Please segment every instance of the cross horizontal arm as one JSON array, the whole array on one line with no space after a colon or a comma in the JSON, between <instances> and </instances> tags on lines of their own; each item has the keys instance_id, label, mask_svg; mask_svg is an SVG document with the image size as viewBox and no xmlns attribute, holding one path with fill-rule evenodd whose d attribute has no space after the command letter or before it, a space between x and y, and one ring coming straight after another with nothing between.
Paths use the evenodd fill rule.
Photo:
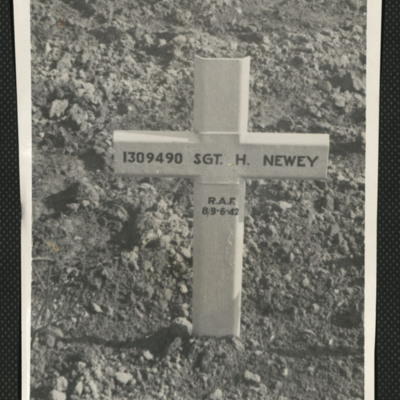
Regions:
<instances>
[{"instance_id":1,"label":"cross horizontal arm","mask_svg":"<svg viewBox=\"0 0 400 400\"><path fill-rule=\"evenodd\" d=\"M327 170L329 146L329 134L295 134L249 133L241 135L230 133L216 133L170 132L114 131L115 168L116 174L134 176L151 176L190 177L200 176L205 181L211 180L221 182L236 182L239 178L302 179L325 179Z\"/></svg>"}]
</instances>

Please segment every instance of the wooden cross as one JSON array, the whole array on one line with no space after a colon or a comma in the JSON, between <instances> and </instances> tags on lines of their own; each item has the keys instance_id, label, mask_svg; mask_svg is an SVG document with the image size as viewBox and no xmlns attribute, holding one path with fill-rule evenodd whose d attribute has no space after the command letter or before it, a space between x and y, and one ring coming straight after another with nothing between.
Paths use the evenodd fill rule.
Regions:
<instances>
[{"instance_id":1,"label":"wooden cross","mask_svg":"<svg viewBox=\"0 0 400 400\"><path fill-rule=\"evenodd\" d=\"M240 335L240 320L244 223L245 178L297 179L326 179L329 148L329 134L299 134L247 133L250 58L234 59L208 59L196 57L195 64L194 132L114 131L115 173L126 176L150 176L189 177L194 179L193 298L193 334L206 336Z\"/></svg>"}]
</instances>

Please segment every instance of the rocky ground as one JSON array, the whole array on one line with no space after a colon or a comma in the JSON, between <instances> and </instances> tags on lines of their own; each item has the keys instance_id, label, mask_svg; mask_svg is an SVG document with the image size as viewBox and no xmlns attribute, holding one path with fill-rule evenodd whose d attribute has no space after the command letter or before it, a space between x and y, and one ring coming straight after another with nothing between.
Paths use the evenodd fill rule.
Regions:
<instances>
[{"instance_id":1,"label":"rocky ground","mask_svg":"<svg viewBox=\"0 0 400 400\"><path fill-rule=\"evenodd\" d=\"M33 0L32 7L33 172L33 245L31 398L60 400L97 399L297 399L363 399L364 186L366 19L365 0L229 0L177 1ZM193 55L231 57L251 56L251 74L249 130L263 132L314 132L331 134L331 149L328 182L247 180L241 338L196 338L191 335L192 256L191 251L193 216L192 181L184 179L131 179L115 177L113 167L112 131L116 129L191 130L193 117Z\"/></svg>"}]
</instances>

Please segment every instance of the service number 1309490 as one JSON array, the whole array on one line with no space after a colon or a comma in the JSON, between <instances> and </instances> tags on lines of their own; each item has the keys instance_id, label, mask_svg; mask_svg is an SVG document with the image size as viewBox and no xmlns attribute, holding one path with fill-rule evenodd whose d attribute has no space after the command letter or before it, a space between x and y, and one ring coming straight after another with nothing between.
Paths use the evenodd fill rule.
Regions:
<instances>
[{"instance_id":1,"label":"service number 1309490","mask_svg":"<svg viewBox=\"0 0 400 400\"><path fill-rule=\"evenodd\" d=\"M161 152L157 153L149 152L123 152L123 163L150 163L154 162L161 163L165 163L163 162L170 163L181 164L183 160L182 153L175 153L169 152L165 153Z\"/></svg>"}]
</instances>

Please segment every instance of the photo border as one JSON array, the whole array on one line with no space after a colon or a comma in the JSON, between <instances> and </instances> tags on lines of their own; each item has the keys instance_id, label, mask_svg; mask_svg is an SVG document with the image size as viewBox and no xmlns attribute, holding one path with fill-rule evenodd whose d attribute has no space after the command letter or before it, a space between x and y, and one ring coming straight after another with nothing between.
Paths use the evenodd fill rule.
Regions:
<instances>
[{"instance_id":1,"label":"photo border","mask_svg":"<svg viewBox=\"0 0 400 400\"><path fill-rule=\"evenodd\" d=\"M366 98L366 166L365 173L366 185L365 218L365 322L364 330L365 340L364 399L369 400L374 398L375 384L375 351L376 289L377 202L379 131L379 92L381 25L382 6L381 1L367 0L367 75ZM14 25L17 91L19 144L20 162L20 185L22 210L21 233L21 328L22 332L21 355L22 399L29 399L30 385L30 328L31 318L30 303L31 295L32 205L31 201L32 189L31 79L30 14L30 0L14 0Z\"/></svg>"}]
</instances>

